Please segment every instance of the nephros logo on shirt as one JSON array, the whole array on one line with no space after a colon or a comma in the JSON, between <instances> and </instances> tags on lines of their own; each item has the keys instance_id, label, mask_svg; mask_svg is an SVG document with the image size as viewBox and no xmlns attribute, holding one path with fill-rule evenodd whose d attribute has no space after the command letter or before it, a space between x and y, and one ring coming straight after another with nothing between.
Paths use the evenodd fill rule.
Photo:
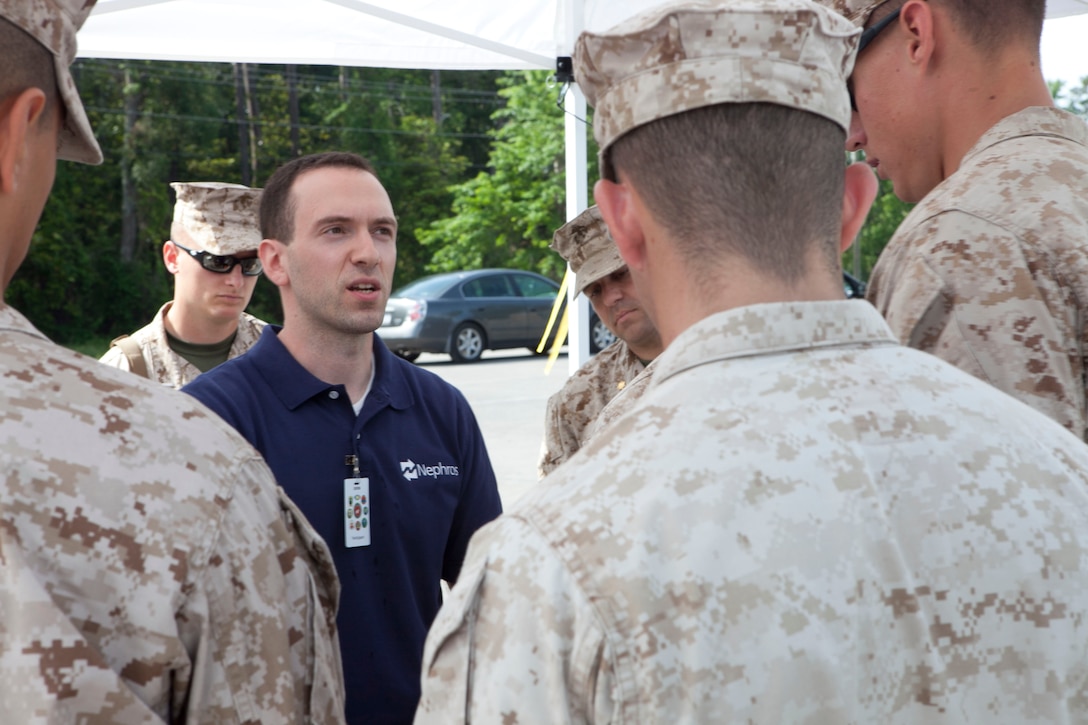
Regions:
<instances>
[{"instance_id":1,"label":"nephros logo on shirt","mask_svg":"<svg viewBox=\"0 0 1088 725\"><path fill-rule=\"evenodd\" d=\"M421 477L433 478L437 478L441 476L459 476L459 468L454 465L447 465L441 462L434 465L418 464L410 459L400 462L402 473L405 479L410 481L415 480Z\"/></svg>"}]
</instances>

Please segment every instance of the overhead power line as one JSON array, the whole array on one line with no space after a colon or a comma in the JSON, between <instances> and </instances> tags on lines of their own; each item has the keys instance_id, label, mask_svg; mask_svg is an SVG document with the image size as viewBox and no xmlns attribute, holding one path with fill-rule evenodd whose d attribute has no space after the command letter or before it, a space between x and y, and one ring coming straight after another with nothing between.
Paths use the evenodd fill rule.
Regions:
<instances>
[{"instance_id":1,"label":"overhead power line","mask_svg":"<svg viewBox=\"0 0 1088 725\"><path fill-rule=\"evenodd\" d=\"M490 135L482 133L453 133L365 127L319 124L297 124L296 127L308 130L338 132L357 132L378 135L409 136L468 139L489 139ZM222 125L254 124L265 127L282 128L291 128L290 122L264 118L241 120L235 117L221 117L141 111L136 118L145 118L171 120ZM109 116L123 116L126 112L122 109L96 106L85 106L87 111Z\"/></svg>"},{"instance_id":2,"label":"overhead power line","mask_svg":"<svg viewBox=\"0 0 1088 725\"><path fill-rule=\"evenodd\" d=\"M115 61L100 59L80 59L75 63L74 72L119 73L126 64L143 79L186 83L190 82L205 86L232 88L234 84L229 64L217 63L192 63L153 61ZM434 91L429 83L412 84L385 80L366 80L349 75L342 86L339 77L331 74L307 73L303 71L297 74L299 87L310 92L347 93L351 95L375 95L412 101L430 101ZM498 107L505 103L496 90L485 90L459 87L448 70L443 76L442 94L449 99L462 103L476 103ZM257 90L264 91L282 90L284 81L284 65L248 64L251 78Z\"/></svg>"}]
</instances>

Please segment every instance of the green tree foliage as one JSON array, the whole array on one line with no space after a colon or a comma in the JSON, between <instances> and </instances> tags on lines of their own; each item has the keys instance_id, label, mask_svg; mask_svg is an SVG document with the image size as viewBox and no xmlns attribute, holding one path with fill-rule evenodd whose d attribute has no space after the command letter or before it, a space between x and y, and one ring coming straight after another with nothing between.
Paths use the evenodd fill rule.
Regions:
<instances>
[{"instance_id":1,"label":"green tree foliage","mask_svg":"<svg viewBox=\"0 0 1088 725\"><path fill-rule=\"evenodd\" d=\"M498 72L450 72L298 66L295 73L298 102L297 118L291 118L287 69L280 65L247 65L247 114L239 115L237 72L230 64L84 60L75 63L73 71L106 160L101 167L59 163L55 187L34 237L28 257L5 296L52 339L75 346L129 332L145 324L172 292L172 281L161 262L161 245L168 237L173 205L172 181L212 180L242 183L249 172L255 185L262 186L274 169L295 154L335 150L358 151L374 163L401 219L397 279L420 277L432 252L418 243L413 230L447 214L453 198L450 188L486 165L492 112L502 104L495 87ZM281 315L275 286L259 280L249 311L276 322ZM242 170L242 143L254 151L248 169ZM135 235L134 247L123 252L126 229ZM253 137L243 132L251 121Z\"/></svg>"},{"instance_id":2,"label":"green tree foliage","mask_svg":"<svg viewBox=\"0 0 1088 725\"><path fill-rule=\"evenodd\" d=\"M560 89L547 82L548 72L443 72L313 66L247 65L247 113L239 113L238 68L225 64L80 59L72 68L105 157L101 167L59 163L56 183L26 258L5 297L53 339L76 346L137 329L172 295L172 282L161 261L161 245L168 235L173 201L169 181L214 180L263 184L274 169L294 154L349 149L373 160L400 218L397 282L402 285L428 272L496 265L532 269L558 279L565 265L547 245L565 217L564 112L557 102ZM860 276L867 279L875 260L910 207L898 201L886 181L857 243ZM1076 86L1050 85L1061 107L1088 117L1088 80ZM268 320L280 320L278 293L268 281L259 281L250 311ZM590 139L590 179L596 176L596 152ZM297 94L297 114L290 107L292 77ZM844 256L845 268L854 269L854 251ZM243 152L255 151L243 170Z\"/></svg>"},{"instance_id":3,"label":"green tree foliage","mask_svg":"<svg viewBox=\"0 0 1088 725\"><path fill-rule=\"evenodd\" d=\"M868 280L879 256L895 231L914 205L902 201L895 196L890 180L882 180L880 184L878 195L869 213L864 226L854 244L843 256L843 267L862 280Z\"/></svg>"},{"instance_id":4,"label":"green tree foliage","mask_svg":"<svg viewBox=\"0 0 1088 725\"><path fill-rule=\"evenodd\" d=\"M490 267L510 267L533 270L559 280L566 266L562 259L548 247L555 230L565 222L564 111L557 103L559 89L549 84L547 71L520 71L506 73L499 81L499 94L507 104L493 114L495 129L490 132L492 140L488 169L453 188L452 213L415 232L423 245L434 252L427 269L433 272ZM596 151L591 150L591 179L594 175Z\"/></svg>"},{"instance_id":5,"label":"green tree foliage","mask_svg":"<svg viewBox=\"0 0 1088 725\"><path fill-rule=\"evenodd\" d=\"M1083 76L1078 84L1067 87L1065 81L1052 81L1048 83L1052 95L1055 99L1058 106L1072 113L1088 118L1088 76Z\"/></svg>"}]
</instances>

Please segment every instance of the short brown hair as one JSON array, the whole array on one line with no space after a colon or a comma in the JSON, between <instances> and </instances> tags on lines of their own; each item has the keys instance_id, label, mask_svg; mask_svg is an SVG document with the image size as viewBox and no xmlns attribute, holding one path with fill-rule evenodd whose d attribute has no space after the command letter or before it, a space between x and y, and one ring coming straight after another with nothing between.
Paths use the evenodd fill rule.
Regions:
<instances>
[{"instance_id":1,"label":"short brown hair","mask_svg":"<svg viewBox=\"0 0 1088 725\"><path fill-rule=\"evenodd\" d=\"M262 237L266 239L274 239L288 244L293 239L296 206L291 196L291 190L296 179L304 173L320 168L354 168L372 174L377 178L377 172L369 161L360 155L348 152L327 152L299 157L282 165L274 172L265 185L261 198L259 210L259 224Z\"/></svg>"},{"instance_id":2,"label":"short brown hair","mask_svg":"<svg viewBox=\"0 0 1088 725\"><path fill-rule=\"evenodd\" d=\"M1045 0L938 0L956 19L958 25L972 41L975 47L983 51L991 49L998 50L1003 46L1015 41L1030 42L1035 49L1039 47L1046 10Z\"/></svg>"},{"instance_id":3,"label":"short brown hair","mask_svg":"<svg viewBox=\"0 0 1088 725\"><path fill-rule=\"evenodd\" d=\"M944 7L975 48L987 54L1000 52L1003 47L1013 42L1025 42L1038 51L1046 9L1046 0L929 0ZM871 26L905 4L906 0L890 0L875 8L866 22L866 28Z\"/></svg>"},{"instance_id":4,"label":"short brown hair","mask_svg":"<svg viewBox=\"0 0 1088 725\"><path fill-rule=\"evenodd\" d=\"M639 127L618 139L610 151L617 171L627 176L657 222L667 228L693 273L713 276L724 252L743 256L759 270L790 283L806 274L806 254L814 242L826 251L830 270L839 270L838 247L844 179L844 130L836 124L815 114L767 103L712 105L667 117Z\"/></svg>"},{"instance_id":5,"label":"short brown hair","mask_svg":"<svg viewBox=\"0 0 1088 725\"><path fill-rule=\"evenodd\" d=\"M32 36L8 20L0 17L0 100L33 87L41 89L46 97L46 117L58 100L59 92L57 86L53 54Z\"/></svg>"}]
</instances>

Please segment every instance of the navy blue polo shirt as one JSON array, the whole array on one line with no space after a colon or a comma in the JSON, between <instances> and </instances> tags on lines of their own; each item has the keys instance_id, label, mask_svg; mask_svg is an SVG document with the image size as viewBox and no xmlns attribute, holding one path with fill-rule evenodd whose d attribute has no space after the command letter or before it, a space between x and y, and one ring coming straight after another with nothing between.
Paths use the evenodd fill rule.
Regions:
<instances>
[{"instance_id":1,"label":"navy blue polo shirt","mask_svg":"<svg viewBox=\"0 0 1088 725\"><path fill-rule=\"evenodd\" d=\"M279 483L325 539L331 551L342 586L338 620L349 723L410 723L420 695L422 650L427 631L441 603L440 579L456 580L471 534L502 511L495 478L476 419L462 393L435 375L396 357L374 336L375 380L358 417L343 385L326 384L305 370L278 340L279 326L268 326L250 351L199 376L183 389L228 421L264 456ZM355 475L345 460L355 455L360 476L369 479L371 545L357 548L345 547L345 479Z\"/></svg>"}]
</instances>

